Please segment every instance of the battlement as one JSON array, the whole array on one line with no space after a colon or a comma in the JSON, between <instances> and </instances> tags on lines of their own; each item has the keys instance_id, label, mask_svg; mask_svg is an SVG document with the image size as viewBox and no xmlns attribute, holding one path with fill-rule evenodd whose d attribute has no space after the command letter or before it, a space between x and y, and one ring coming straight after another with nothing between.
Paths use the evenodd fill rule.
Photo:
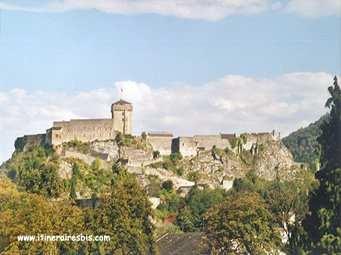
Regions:
<instances>
[{"instance_id":1,"label":"battlement","mask_svg":"<svg viewBox=\"0 0 341 255\"><path fill-rule=\"evenodd\" d=\"M167 155L171 154L171 150L173 137L173 134L169 132L163 132L165 131L161 132L149 132L148 131L147 140L151 145L154 151L159 151L160 155Z\"/></svg>"},{"instance_id":2,"label":"battlement","mask_svg":"<svg viewBox=\"0 0 341 255\"><path fill-rule=\"evenodd\" d=\"M133 108L132 104L121 99L111 105L112 119L72 119L68 121L54 121L52 127L46 130L46 134L31 135L17 138L15 144L16 148L23 150L26 144L36 145L42 145L46 144L55 146L73 140L78 140L84 142L89 142L97 140L107 140L115 138L117 131L126 134L131 134L132 126L132 112ZM244 150L248 150L255 154L259 145L264 144L268 141L280 141L280 133L273 130L272 132L244 133L239 136L235 134L221 133L218 135L196 135L189 137L181 136L174 138L172 133L163 131L159 132L148 132L146 138L148 142L152 147L154 151L158 151L162 155L168 155L175 152L179 152L184 156L195 156L202 151L208 151L214 147L224 149L228 148L236 153L239 153Z\"/></svg>"},{"instance_id":3,"label":"battlement","mask_svg":"<svg viewBox=\"0 0 341 255\"><path fill-rule=\"evenodd\" d=\"M117 131L126 134L131 134L132 122L132 104L123 100L120 100L112 104L111 109L112 115L112 119L73 119L66 121L54 121L52 127L46 130L45 134L30 136L26 136L17 139L16 144L18 148L24 147L20 144L33 144L33 141L39 141L39 144L46 144L55 146L73 140L78 140L84 142L89 142L97 140L103 140L114 139Z\"/></svg>"},{"instance_id":4,"label":"battlement","mask_svg":"<svg viewBox=\"0 0 341 255\"><path fill-rule=\"evenodd\" d=\"M228 148L236 153L240 153L244 150L248 150L253 154L258 152L258 147L260 144L264 144L269 141L280 141L280 132L271 131L273 132L249 133L244 133L239 136L235 134L228 134L220 133L220 135L196 135L192 137L177 137L172 140L172 153L179 152L184 156L194 156L198 155L202 151L207 151L213 148L213 146L217 148L224 149Z\"/></svg>"}]
</instances>

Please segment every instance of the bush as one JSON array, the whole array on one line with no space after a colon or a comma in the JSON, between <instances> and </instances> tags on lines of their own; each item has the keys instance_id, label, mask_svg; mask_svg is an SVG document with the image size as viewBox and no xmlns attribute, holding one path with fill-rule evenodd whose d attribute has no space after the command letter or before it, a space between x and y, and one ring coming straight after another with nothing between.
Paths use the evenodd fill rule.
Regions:
<instances>
[{"instance_id":1,"label":"bush","mask_svg":"<svg viewBox=\"0 0 341 255\"><path fill-rule=\"evenodd\" d=\"M66 148L73 148L82 153L86 154L90 152L90 150L89 143L85 143L77 140L73 140L65 143L63 143L63 147Z\"/></svg>"},{"instance_id":2,"label":"bush","mask_svg":"<svg viewBox=\"0 0 341 255\"><path fill-rule=\"evenodd\" d=\"M237 144L238 146L239 140L239 139L235 137L231 137L233 138L228 138L228 140L230 144L232 149L236 148Z\"/></svg>"},{"instance_id":3,"label":"bush","mask_svg":"<svg viewBox=\"0 0 341 255\"><path fill-rule=\"evenodd\" d=\"M177 169L177 173L180 177L181 176L184 174L184 169L185 168L181 167Z\"/></svg>"},{"instance_id":4,"label":"bush","mask_svg":"<svg viewBox=\"0 0 341 255\"><path fill-rule=\"evenodd\" d=\"M161 154L160 153L157 149L156 151L153 151L153 159L155 159L159 158Z\"/></svg>"},{"instance_id":5,"label":"bush","mask_svg":"<svg viewBox=\"0 0 341 255\"><path fill-rule=\"evenodd\" d=\"M170 156L170 160L172 161L174 165L178 165L177 164L183 157L180 152L175 152L177 153L172 153Z\"/></svg>"},{"instance_id":6,"label":"bush","mask_svg":"<svg viewBox=\"0 0 341 255\"><path fill-rule=\"evenodd\" d=\"M195 181L199 180L199 176L200 177L198 172L196 171L194 172L190 172L188 176L188 180L191 181L197 182Z\"/></svg>"},{"instance_id":7,"label":"bush","mask_svg":"<svg viewBox=\"0 0 341 255\"><path fill-rule=\"evenodd\" d=\"M243 144L246 144L248 139L250 135L251 134L245 133L244 133L240 135L240 137L242 140Z\"/></svg>"},{"instance_id":8,"label":"bush","mask_svg":"<svg viewBox=\"0 0 341 255\"><path fill-rule=\"evenodd\" d=\"M250 151L247 151L245 150L241 152L240 155L241 160L247 165L252 165L253 161L252 155L251 155Z\"/></svg>"},{"instance_id":9,"label":"bush","mask_svg":"<svg viewBox=\"0 0 341 255\"><path fill-rule=\"evenodd\" d=\"M162 183L162 189L169 191L173 189L173 182L170 180L168 180Z\"/></svg>"},{"instance_id":10,"label":"bush","mask_svg":"<svg viewBox=\"0 0 341 255\"><path fill-rule=\"evenodd\" d=\"M171 156L164 156L163 164L163 168L174 173L176 173L176 167L170 157Z\"/></svg>"}]
</instances>

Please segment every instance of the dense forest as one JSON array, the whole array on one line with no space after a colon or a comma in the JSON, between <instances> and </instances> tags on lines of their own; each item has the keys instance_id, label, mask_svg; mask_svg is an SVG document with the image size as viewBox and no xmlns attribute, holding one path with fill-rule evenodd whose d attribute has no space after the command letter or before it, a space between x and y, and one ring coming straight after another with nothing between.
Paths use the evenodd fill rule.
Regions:
<instances>
[{"instance_id":1,"label":"dense forest","mask_svg":"<svg viewBox=\"0 0 341 255\"><path fill-rule=\"evenodd\" d=\"M67 163L72 166L70 178L60 178L60 156L51 147L34 147L27 151L16 152L11 159L0 166L3 170L0 176L0 254L159 254L155 239L169 232L201 232L206 234L205 244L201 248L205 254L277 254L281 251L292 255L315 254L338 254L341 249L341 229L340 224L341 186L341 92L335 77L334 85L328 88L331 96L325 105L330 109L330 115L284 139L287 144L296 146L301 151L306 145L311 153L296 154L297 160L308 162L319 159L321 166L320 170L311 169L299 171L292 179L283 179L279 175L272 181L260 178L252 169L242 178L235 179L231 190L195 185L185 195L175 189L171 180L167 180L155 187L142 188L138 181L139 175L129 173L119 162L104 167L97 159L90 165L78 159L70 158ZM110 242L85 242L59 241L23 242L18 240L17 235L32 235L106 235L111 237ZM180 154L168 156L162 163L167 165L169 170L181 175L183 171L179 168ZM94 206L84 208L77 205L82 190L90 190ZM153 192L162 202L153 210L148 197ZM86 145L79 143L73 143L79 149L86 149ZM130 141L131 137L124 137L125 144ZM319 148L318 153L314 155L314 148ZM195 182L197 176L190 176ZM117 137L122 144L123 138ZM95 207L96 201L101 202Z\"/></svg>"},{"instance_id":2,"label":"dense forest","mask_svg":"<svg viewBox=\"0 0 341 255\"><path fill-rule=\"evenodd\" d=\"M321 125L329 119L329 114L326 114L317 121L304 128L300 128L299 130L293 132L286 137L282 139L282 141L290 151L297 162L311 163L319 160L319 146L316 138L322 134Z\"/></svg>"}]
</instances>

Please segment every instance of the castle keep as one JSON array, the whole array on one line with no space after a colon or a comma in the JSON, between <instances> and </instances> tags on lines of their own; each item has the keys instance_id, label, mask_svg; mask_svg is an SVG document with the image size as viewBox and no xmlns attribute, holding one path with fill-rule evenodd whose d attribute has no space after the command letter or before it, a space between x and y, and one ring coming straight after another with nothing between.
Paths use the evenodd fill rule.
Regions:
<instances>
[{"instance_id":1,"label":"castle keep","mask_svg":"<svg viewBox=\"0 0 341 255\"><path fill-rule=\"evenodd\" d=\"M17 150L25 150L30 147L35 145L37 146L46 144L55 146L69 141L76 140L83 142L91 142L97 140L101 141L115 138L117 132L130 135L132 132L132 112L133 108L132 104L123 100L119 100L111 105L111 119L72 119L68 121L54 121L52 127L46 130L46 134L27 135L18 138L15 142L15 146ZM197 135L190 137L180 137L174 138L172 133L164 132L149 132L146 136L146 140L152 147L154 151L158 151L162 155L169 155L175 152L179 152L186 157L197 156L200 152L209 150L214 147L223 149L227 148L239 154L242 150L248 150L253 154L257 153L259 144L264 144L268 141L280 141L280 133L273 131L270 133L247 133L241 134L239 138L234 134L206 135Z\"/></svg>"},{"instance_id":2,"label":"castle keep","mask_svg":"<svg viewBox=\"0 0 341 255\"><path fill-rule=\"evenodd\" d=\"M120 132L124 134L131 134L132 126L132 112L133 108L131 103L123 100L119 100L111 105L111 119L72 119L68 121L54 121L52 127L46 130L46 134L28 135L18 138L15 143L15 147L24 147L26 144L39 145L47 144L56 146L69 141L76 140L84 142L89 142L97 140L106 140L115 138L115 132Z\"/></svg>"}]
</instances>

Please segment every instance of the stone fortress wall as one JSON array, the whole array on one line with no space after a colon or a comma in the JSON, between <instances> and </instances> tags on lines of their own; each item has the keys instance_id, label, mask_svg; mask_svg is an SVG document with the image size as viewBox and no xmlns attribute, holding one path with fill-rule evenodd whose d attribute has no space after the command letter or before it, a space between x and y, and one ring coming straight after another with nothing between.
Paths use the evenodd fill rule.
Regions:
<instances>
[{"instance_id":1,"label":"stone fortress wall","mask_svg":"<svg viewBox=\"0 0 341 255\"><path fill-rule=\"evenodd\" d=\"M68 141L77 140L83 142L91 142L97 140L103 140L114 139L117 131L126 134L131 134L132 124L132 111L133 109L132 104L123 100L119 100L111 105L112 119L73 119L69 121L54 121L52 127L46 130L45 134L30 135L17 138L15 142L15 148L21 150L25 150L25 146L34 146L39 140L39 145L44 145L44 144L56 146ZM25 145L21 144L25 142Z\"/></svg>"},{"instance_id":2,"label":"stone fortress wall","mask_svg":"<svg viewBox=\"0 0 341 255\"><path fill-rule=\"evenodd\" d=\"M83 142L91 142L96 140L100 141L114 139L117 131L126 134L131 134L132 126L132 104L123 100L119 100L111 105L112 119L73 119L69 121L54 121L52 127L46 131L46 134L28 135L18 138L15 142L15 147L25 151L25 146L34 145L42 145L46 144L56 146L68 141L77 140ZM242 134L238 137L234 134L206 135L197 135L190 137L186 137L182 136L174 138L172 133L166 132L149 132L146 137L147 142L151 145L154 151L159 151L160 155L170 155L171 153L180 152L184 157L195 156L201 152L210 150L214 147L224 149L228 148L236 153L239 153L244 150L249 150L252 154L257 153L259 145L271 140L280 141L280 134L274 131L270 133L246 133ZM230 141L238 139L243 141L239 145L232 148Z\"/></svg>"},{"instance_id":3,"label":"stone fortress wall","mask_svg":"<svg viewBox=\"0 0 341 255\"><path fill-rule=\"evenodd\" d=\"M160 155L170 155L172 152L172 146L173 134L168 132L149 132L147 135L147 140L151 145L154 151L159 151L160 153Z\"/></svg>"},{"instance_id":4,"label":"stone fortress wall","mask_svg":"<svg viewBox=\"0 0 341 255\"><path fill-rule=\"evenodd\" d=\"M59 121L53 122L53 127L47 130L47 144L52 145L59 145L65 142L73 140L77 140L83 142L87 142L97 140L102 140L113 139L115 136L114 121L111 119L73 119L69 121Z\"/></svg>"},{"instance_id":5,"label":"stone fortress wall","mask_svg":"<svg viewBox=\"0 0 341 255\"><path fill-rule=\"evenodd\" d=\"M171 153L179 152L185 157L190 157L198 155L202 151L206 151L212 149L214 145L217 148L224 149L228 148L236 153L240 153L241 151L246 150L251 151L253 154L257 152L257 149L260 144L264 144L268 141L280 141L280 133L275 131L270 132L254 133L249 134L245 133L238 137L234 134L207 135L196 135L192 137L177 137L172 140L172 146ZM244 144L243 142L234 148L233 149L231 145L229 139L238 139L243 141L243 136L247 137L245 138L246 142ZM160 150L161 155L170 155L168 154L162 154ZM155 144L158 141L154 141ZM159 138L155 138L156 140Z\"/></svg>"},{"instance_id":6,"label":"stone fortress wall","mask_svg":"<svg viewBox=\"0 0 341 255\"><path fill-rule=\"evenodd\" d=\"M177 137L172 140L172 144L171 149L172 153L179 152L185 157L198 155L197 154L197 144L193 137Z\"/></svg>"}]
</instances>

